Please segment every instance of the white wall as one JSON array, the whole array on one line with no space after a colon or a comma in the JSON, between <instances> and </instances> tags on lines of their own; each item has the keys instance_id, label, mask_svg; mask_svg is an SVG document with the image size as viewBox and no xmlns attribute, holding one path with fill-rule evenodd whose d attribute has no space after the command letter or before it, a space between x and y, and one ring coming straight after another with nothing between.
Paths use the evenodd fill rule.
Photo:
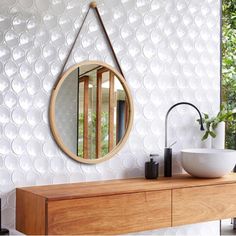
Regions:
<instances>
[{"instance_id":1,"label":"white wall","mask_svg":"<svg viewBox=\"0 0 236 236\"><path fill-rule=\"evenodd\" d=\"M111 160L93 166L76 163L62 153L55 143L51 135L48 122L48 108L51 90L82 20L89 3L85 0L44 1L36 0L9 0L1 1L0 10L0 155L0 193L2 200L4 226L14 229L15 213L15 187L22 186L98 180L104 179L125 178L143 175L144 163L151 152L163 154L164 138L164 117L168 108L176 102L183 101L193 102L202 112L215 113L219 106L220 74L220 35L220 0L99 0L98 6L133 96L135 113L133 128L127 143L121 151ZM114 66L112 57L92 11L90 12L67 67L84 60L102 60ZM196 147L200 145L200 131L196 122L197 114L192 108L178 107L170 116L169 136L171 141L178 140L174 148L177 154L174 163L174 172L180 172L181 168L178 161L178 151L184 147ZM153 234L173 232L183 235L218 233L217 222L201 225L154 232ZM163 162L161 157L161 167L163 170Z\"/></svg>"}]
</instances>

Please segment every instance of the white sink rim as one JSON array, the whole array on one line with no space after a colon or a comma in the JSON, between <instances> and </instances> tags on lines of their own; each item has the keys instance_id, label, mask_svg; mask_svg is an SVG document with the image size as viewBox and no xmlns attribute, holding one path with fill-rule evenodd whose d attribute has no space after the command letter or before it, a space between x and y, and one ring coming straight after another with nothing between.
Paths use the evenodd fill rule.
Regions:
<instances>
[{"instance_id":1,"label":"white sink rim","mask_svg":"<svg viewBox=\"0 0 236 236\"><path fill-rule=\"evenodd\" d=\"M214 154L225 153L232 152L236 152L236 150L228 149L217 149L201 148L193 148L191 149L184 149L180 151L183 153L196 154L200 155L198 154L204 154L202 155L207 154L207 155Z\"/></svg>"}]
</instances>

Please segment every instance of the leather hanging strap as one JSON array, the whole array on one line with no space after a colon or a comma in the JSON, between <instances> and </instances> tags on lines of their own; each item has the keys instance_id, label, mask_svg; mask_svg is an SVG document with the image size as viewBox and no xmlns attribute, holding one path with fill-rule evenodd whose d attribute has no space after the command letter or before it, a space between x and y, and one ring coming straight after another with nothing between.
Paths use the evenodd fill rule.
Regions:
<instances>
[{"instance_id":1,"label":"leather hanging strap","mask_svg":"<svg viewBox=\"0 0 236 236\"><path fill-rule=\"evenodd\" d=\"M59 74L58 78L54 86L54 90L56 88L64 71L65 67L67 63L71 53L74 47L78 37L84 24L90 10L90 8L89 8L86 13L81 25L78 32L72 45L65 60L61 70Z\"/></svg>"},{"instance_id":2,"label":"leather hanging strap","mask_svg":"<svg viewBox=\"0 0 236 236\"><path fill-rule=\"evenodd\" d=\"M58 77L58 79L55 84L54 86L54 90L56 88L59 81L64 71L66 65L74 47L79 35L87 17L89 12L91 8L95 10L95 14L96 13L101 26L103 30L107 41L110 47L116 63L121 74L124 78L124 75L121 68L117 58L111 42L104 25L100 14L98 10L96 2L91 2L80 27L77 34L76 35L75 39L70 49L63 65Z\"/></svg>"},{"instance_id":3,"label":"leather hanging strap","mask_svg":"<svg viewBox=\"0 0 236 236\"><path fill-rule=\"evenodd\" d=\"M119 70L123 77L124 77L124 75L119 63L114 50L111 42L106 30L104 25L100 14L98 10L97 6L95 2L92 2L90 5L90 7L94 9L97 15L102 28L104 32L106 38L112 51L114 58L119 69Z\"/></svg>"}]
</instances>

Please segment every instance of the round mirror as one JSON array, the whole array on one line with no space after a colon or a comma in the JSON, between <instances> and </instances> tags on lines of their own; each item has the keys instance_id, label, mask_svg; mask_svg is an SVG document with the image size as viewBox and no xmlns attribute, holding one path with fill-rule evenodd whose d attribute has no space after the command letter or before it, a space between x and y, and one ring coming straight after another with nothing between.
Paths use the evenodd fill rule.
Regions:
<instances>
[{"instance_id":1,"label":"round mirror","mask_svg":"<svg viewBox=\"0 0 236 236\"><path fill-rule=\"evenodd\" d=\"M123 146L130 132L133 119L133 107L131 95L125 80L115 69L106 64L96 61L92 61L78 64L69 69L57 82L52 92L50 106L50 122L51 130L56 141L60 148L68 155L75 160L78 161L91 164L100 162L110 158Z\"/></svg>"}]
</instances>

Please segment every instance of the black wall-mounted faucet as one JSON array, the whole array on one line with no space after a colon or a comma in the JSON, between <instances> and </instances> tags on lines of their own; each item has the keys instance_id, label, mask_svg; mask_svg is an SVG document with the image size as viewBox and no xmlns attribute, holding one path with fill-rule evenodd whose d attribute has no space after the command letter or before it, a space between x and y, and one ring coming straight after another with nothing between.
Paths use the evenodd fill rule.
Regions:
<instances>
[{"instance_id":1,"label":"black wall-mounted faucet","mask_svg":"<svg viewBox=\"0 0 236 236\"><path fill-rule=\"evenodd\" d=\"M168 119L168 116L171 110L177 106L182 105L189 105L196 109L199 115L200 119L200 130L204 131L203 122L202 116L201 113L198 108L194 105L188 102L179 102L170 107L166 114L165 119L165 141L164 158L164 176L167 177L171 177L172 175L172 148L170 147L168 147L167 138Z\"/></svg>"}]
</instances>

